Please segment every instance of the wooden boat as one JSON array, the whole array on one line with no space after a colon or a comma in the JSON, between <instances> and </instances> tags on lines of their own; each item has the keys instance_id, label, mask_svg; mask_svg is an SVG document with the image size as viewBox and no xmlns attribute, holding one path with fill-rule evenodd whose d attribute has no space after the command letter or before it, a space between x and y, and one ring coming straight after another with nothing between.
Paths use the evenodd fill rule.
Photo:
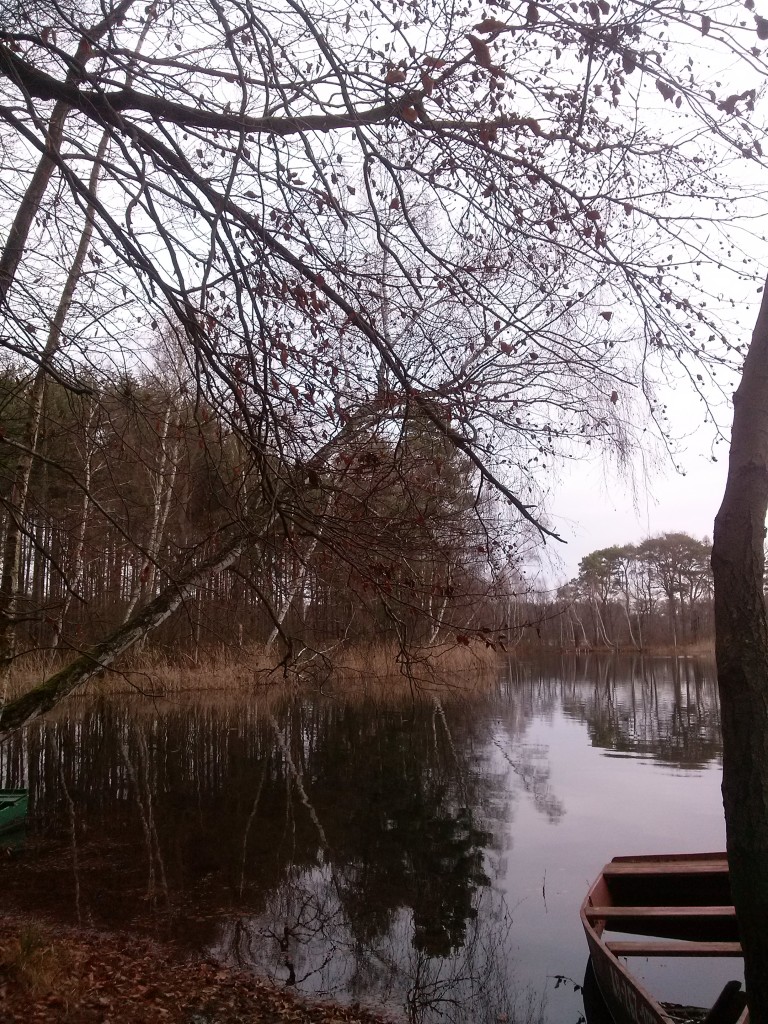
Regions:
<instances>
[{"instance_id":1,"label":"wooden boat","mask_svg":"<svg viewBox=\"0 0 768 1024\"><path fill-rule=\"evenodd\" d=\"M0 790L0 835L4 835L24 826L28 808L28 791L23 789Z\"/></svg>"},{"instance_id":2,"label":"wooden boat","mask_svg":"<svg viewBox=\"0 0 768 1024\"><path fill-rule=\"evenodd\" d=\"M681 1020L696 1020L711 1024L748 1024L746 998L739 981L729 982L712 1007L704 1011L683 1013L684 1008L658 1002L633 975L623 961L639 957L738 957L742 955L730 889L727 860L724 853L686 855L617 857L607 864L590 888L581 908L581 917L590 951L592 963L599 990L615 1024L680 1024ZM608 933L622 933L613 939Z\"/></svg>"}]
</instances>

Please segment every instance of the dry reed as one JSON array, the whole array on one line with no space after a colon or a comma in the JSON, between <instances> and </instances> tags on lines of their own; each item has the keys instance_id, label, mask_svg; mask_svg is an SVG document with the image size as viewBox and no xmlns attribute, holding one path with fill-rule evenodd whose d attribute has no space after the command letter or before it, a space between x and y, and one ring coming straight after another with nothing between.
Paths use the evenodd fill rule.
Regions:
<instances>
[{"instance_id":1,"label":"dry reed","mask_svg":"<svg viewBox=\"0 0 768 1024\"><path fill-rule=\"evenodd\" d=\"M469 645L443 644L429 648L405 650L394 644L361 644L339 645L328 651L304 651L292 660L286 659L258 644L235 647L222 646L207 651L194 660L186 654L171 656L167 651L149 648L126 656L108 671L86 684L80 692L91 696L122 693L139 693L153 698L188 693L239 693L272 688L315 686L326 688L349 687L356 691L381 688L452 688L471 689L478 677L493 672L501 659L497 652L480 641ZM39 654L28 654L17 660L9 692L11 697L24 693L65 662L51 664L51 657Z\"/></svg>"},{"instance_id":2,"label":"dry reed","mask_svg":"<svg viewBox=\"0 0 768 1024\"><path fill-rule=\"evenodd\" d=\"M22 927L14 934L7 937L0 937L0 974L5 974L7 978L34 997L44 996L53 993L59 994L69 981L70 963L65 950L56 947L47 933L32 922Z\"/></svg>"}]
</instances>

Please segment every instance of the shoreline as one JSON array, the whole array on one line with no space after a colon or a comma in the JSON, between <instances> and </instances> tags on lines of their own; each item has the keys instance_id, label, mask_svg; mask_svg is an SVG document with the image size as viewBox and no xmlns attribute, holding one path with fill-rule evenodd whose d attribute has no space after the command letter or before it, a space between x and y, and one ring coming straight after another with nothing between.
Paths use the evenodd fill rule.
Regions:
<instances>
[{"instance_id":1,"label":"shoreline","mask_svg":"<svg viewBox=\"0 0 768 1024\"><path fill-rule=\"evenodd\" d=\"M469 675L492 673L504 663L557 657L714 658L715 647L713 638L686 645L658 644L644 648L613 646L550 647L537 644L522 643L501 649L480 639L468 645L447 643L408 652L407 657L394 645L353 645L335 652L333 658L312 655L292 663L281 662L258 645L247 648L221 648L201 656L197 662L156 649L126 659L74 693L116 693L124 690L142 693L151 698L182 691L211 689L211 680L216 679L215 690L270 689L287 685L317 687L347 685L406 684L426 687L456 686ZM40 683L45 676L33 659L18 666L9 689L9 698L14 699Z\"/></svg>"},{"instance_id":2,"label":"shoreline","mask_svg":"<svg viewBox=\"0 0 768 1024\"><path fill-rule=\"evenodd\" d=\"M393 1024L396 1018L372 1010L306 998L256 976L183 953L171 943L134 935L58 923L6 910L0 924L0 1019L5 1024L161 1024L358 1024Z\"/></svg>"}]
</instances>

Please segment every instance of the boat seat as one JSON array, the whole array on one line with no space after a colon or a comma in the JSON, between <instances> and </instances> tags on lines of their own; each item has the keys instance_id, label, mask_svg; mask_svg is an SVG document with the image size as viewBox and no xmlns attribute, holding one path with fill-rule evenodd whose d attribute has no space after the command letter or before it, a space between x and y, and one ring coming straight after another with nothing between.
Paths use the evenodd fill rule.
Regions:
<instances>
[{"instance_id":1,"label":"boat seat","mask_svg":"<svg viewBox=\"0 0 768 1024\"><path fill-rule=\"evenodd\" d=\"M739 938L737 920L733 906L721 905L699 906L657 906L608 905L585 907L584 912L588 921L602 930L649 936L670 940L686 940L694 942L737 942Z\"/></svg>"},{"instance_id":2,"label":"boat seat","mask_svg":"<svg viewBox=\"0 0 768 1024\"><path fill-rule=\"evenodd\" d=\"M728 862L723 856L712 856L712 859L668 860L646 861L639 862L630 860L625 862L613 861L604 866L603 873L605 878L621 878L643 876L692 875L702 875L709 874L728 875Z\"/></svg>"},{"instance_id":3,"label":"boat seat","mask_svg":"<svg viewBox=\"0 0 768 1024\"><path fill-rule=\"evenodd\" d=\"M725 920L736 919L734 906L589 906L584 909L589 921L604 920L616 927L618 921L645 921L677 919L689 921L698 919L717 920Z\"/></svg>"},{"instance_id":4,"label":"boat seat","mask_svg":"<svg viewBox=\"0 0 768 1024\"><path fill-rule=\"evenodd\" d=\"M687 956L700 957L704 956L719 957L743 956L740 942L698 941L630 941L618 940L605 942L607 949L616 956L633 957L683 957Z\"/></svg>"}]
</instances>

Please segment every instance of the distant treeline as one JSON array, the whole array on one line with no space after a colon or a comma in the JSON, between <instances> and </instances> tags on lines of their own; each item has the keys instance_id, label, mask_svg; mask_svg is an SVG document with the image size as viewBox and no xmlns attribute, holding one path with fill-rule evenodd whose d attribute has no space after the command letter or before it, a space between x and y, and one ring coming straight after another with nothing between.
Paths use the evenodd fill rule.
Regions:
<instances>
[{"instance_id":1,"label":"distant treeline","mask_svg":"<svg viewBox=\"0 0 768 1024\"><path fill-rule=\"evenodd\" d=\"M541 595L529 604L526 610L528 620L535 625L535 640L547 646L593 649L614 647L640 649L697 644L708 641L714 637L712 574L710 564L711 543L708 539L698 540L686 533L676 532L649 538L636 545L613 546L594 551L580 561L578 575L558 590L555 596Z\"/></svg>"}]
</instances>

